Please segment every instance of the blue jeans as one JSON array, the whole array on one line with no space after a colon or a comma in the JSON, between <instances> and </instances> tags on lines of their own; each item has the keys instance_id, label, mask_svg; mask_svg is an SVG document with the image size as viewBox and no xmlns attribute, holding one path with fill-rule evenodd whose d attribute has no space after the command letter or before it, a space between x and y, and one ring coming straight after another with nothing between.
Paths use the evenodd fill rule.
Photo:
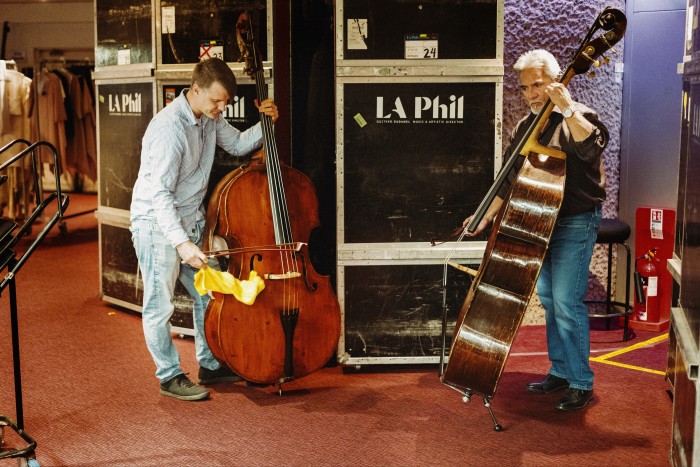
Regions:
<instances>
[{"instance_id":1,"label":"blue jeans","mask_svg":"<svg viewBox=\"0 0 700 467\"><path fill-rule=\"evenodd\" d=\"M598 208L594 211L559 218L556 223L537 283L538 296L545 310L547 344L551 368L549 372L555 376L567 379L571 388L592 391L594 375L589 363L590 349L590 335L588 311L587 307L583 302L588 289L588 280L590 263L602 213Z\"/></svg>"},{"instance_id":2,"label":"blue jeans","mask_svg":"<svg viewBox=\"0 0 700 467\"><path fill-rule=\"evenodd\" d=\"M161 232L155 219L140 219L133 222L130 229L143 280L144 291L143 296L142 322L146 344L156 365L156 376L162 383L182 373L179 354L173 343L170 324L170 319L174 311L173 301L176 281L180 280L194 300L193 315L196 356L200 366L216 370L220 365L211 352L204 333L204 315L209 299L208 295L200 296L194 287L194 275L197 269L181 264L181 259L177 251ZM189 236L190 240L200 247L204 224L203 220Z\"/></svg>"}]
</instances>

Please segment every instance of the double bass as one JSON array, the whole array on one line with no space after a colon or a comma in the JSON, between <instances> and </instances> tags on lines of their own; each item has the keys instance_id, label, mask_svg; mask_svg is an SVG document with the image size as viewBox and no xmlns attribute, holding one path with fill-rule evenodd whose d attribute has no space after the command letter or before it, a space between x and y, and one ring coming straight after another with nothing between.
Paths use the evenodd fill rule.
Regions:
<instances>
[{"instance_id":1,"label":"double bass","mask_svg":"<svg viewBox=\"0 0 700 467\"><path fill-rule=\"evenodd\" d=\"M566 155L561 151L543 146L538 142L555 106L548 100L517 145L467 227L467 231L474 232L518 158L525 157L523 164L494 222L480 267L473 280L456 322L447 365L440 377L443 383L464 394L466 402L474 392L482 396L492 417L489 401L494 395L510 349L534 289L563 198L566 169ZM559 83L567 84L573 76L587 72L591 66L600 64L598 58L622 38L626 27L626 16L618 9L606 8L598 16L583 41L570 64L562 74ZM493 419L497 432L500 426Z\"/></svg>"},{"instance_id":2,"label":"double bass","mask_svg":"<svg viewBox=\"0 0 700 467\"><path fill-rule=\"evenodd\" d=\"M328 277L319 275L312 266L306 241L311 231L319 225L317 198L314 187L310 180L298 170L281 164L275 141L270 117L261 113L264 158L253 158L250 163L227 174L216 186L210 199L202 248L205 252L213 246L215 237L224 238L227 248L221 251L228 257L228 270L234 277L247 279L254 270L265 282L265 287L251 306L241 303L232 295L213 292L204 319L205 336L214 356L246 380L255 383L280 385L287 381L301 377L319 369L328 363L337 348L340 331L340 307ZM253 28L248 20L242 33L246 47L246 72L254 78L259 102L267 98L262 61L253 36Z\"/></svg>"}]
</instances>

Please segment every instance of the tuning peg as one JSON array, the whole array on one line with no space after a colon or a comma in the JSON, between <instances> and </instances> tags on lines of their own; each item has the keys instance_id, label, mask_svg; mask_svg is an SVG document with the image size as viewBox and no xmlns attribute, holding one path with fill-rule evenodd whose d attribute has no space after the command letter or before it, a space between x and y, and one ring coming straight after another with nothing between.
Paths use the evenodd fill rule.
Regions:
<instances>
[{"instance_id":1,"label":"tuning peg","mask_svg":"<svg viewBox=\"0 0 700 467\"><path fill-rule=\"evenodd\" d=\"M615 54L617 54L617 52L614 47L610 44L605 35L602 35L601 38L602 40L606 45L609 49L611 51Z\"/></svg>"},{"instance_id":2,"label":"tuning peg","mask_svg":"<svg viewBox=\"0 0 700 467\"><path fill-rule=\"evenodd\" d=\"M594 78L596 76L596 72L595 71L591 71L587 74L590 78Z\"/></svg>"},{"instance_id":3,"label":"tuning peg","mask_svg":"<svg viewBox=\"0 0 700 467\"><path fill-rule=\"evenodd\" d=\"M585 50L581 52L581 55L592 63L595 67L599 67L600 66L600 62L592 57L591 54L595 53L595 48L588 46Z\"/></svg>"},{"instance_id":4,"label":"tuning peg","mask_svg":"<svg viewBox=\"0 0 700 467\"><path fill-rule=\"evenodd\" d=\"M587 59L592 62L593 66L598 67L600 66L600 61L592 58L586 52L582 52L582 55Z\"/></svg>"}]
</instances>

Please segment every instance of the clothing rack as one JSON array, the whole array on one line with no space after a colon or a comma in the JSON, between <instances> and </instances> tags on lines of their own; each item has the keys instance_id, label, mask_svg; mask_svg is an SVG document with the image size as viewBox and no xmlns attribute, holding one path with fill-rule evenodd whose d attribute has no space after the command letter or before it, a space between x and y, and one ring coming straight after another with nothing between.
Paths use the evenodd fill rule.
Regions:
<instances>
[{"instance_id":1,"label":"clothing rack","mask_svg":"<svg viewBox=\"0 0 700 467\"><path fill-rule=\"evenodd\" d=\"M61 50L51 50L51 56L42 58L38 61L36 76L43 71L65 70L68 71L80 67L89 67L94 70L94 60L86 59L66 58ZM67 229L64 221L71 218L88 214L94 213L94 210L88 210L64 216L59 224L59 228L62 233L66 233ZM86 78L88 81L88 87L94 106L95 100L94 91L89 74ZM43 163L39 168L40 173L51 173L50 169ZM35 91L38 95L40 91L38 82L35 83ZM41 139L41 133L37 123L36 134ZM34 111L38 114L39 110L37 98ZM39 188L43 190L42 182ZM59 178L62 173L59 172Z\"/></svg>"},{"instance_id":2,"label":"clothing rack","mask_svg":"<svg viewBox=\"0 0 700 467\"><path fill-rule=\"evenodd\" d=\"M92 72L95 67L95 59L67 57L63 54L71 51L57 50L50 50L47 56L42 56L36 60L36 66L34 71L35 93L37 97L34 108L37 124L34 129L38 140L43 139L42 130L38 124L41 110L39 97L45 90L40 87L41 76L47 72L52 72L61 78L63 85L64 99L66 103L66 111L68 118L65 122L66 140L70 143L73 135L69 132L73 127L71 116L72 101L68 94L68 89L65 81L67 76L77 77L86 83L93 109L97 108L96 103L94 89L92 82ZM78 171L80 173L95 178L94 182L98 182L95 175L88 170ZM71 190L71 187L64 184L64 189ZM70 152L61 156L67 158ZM71 182L75 180L65 180ZM57 142L52 141L55 145Z\"/></svg>"},{"instance_id":3,"label":"clothing rack","mask_svg":"<svg viewBox=\"0 0 700 467\"><path fill-rule=\"evenodd\" d=\"M39 466L33 457L37 442L24 431L19 338L17 314L16 285L15 281L16 275L51 229L63 218L69 202L69 197L61 193L60 180L60 163L56 149L49 143L42 141L32 144L25 140L15 140L0 148L0 154L18 145L23 145L27 147L0 166L0 171L29 156L34 174L34 192L36 196L36 208L21 226L9 219L0 218L0 271L7 269L7 273L0 283L0 294L9 287L15 392L16 422L5 416L0 416L0 447L3 440L5 427L11 428L27 443L25 447L0 450L0 459L10 458L29 459L27 465ZM56 191L51 193L43 199L40 194L37 160L35 150L41 146L49 148L54 157L56 185ZM57 211L20 256L14 249L20 239L29 234L34 223L55 200ZM7 176L1 176L0 185L7 180Z\"/></svg>"}]
</instances>

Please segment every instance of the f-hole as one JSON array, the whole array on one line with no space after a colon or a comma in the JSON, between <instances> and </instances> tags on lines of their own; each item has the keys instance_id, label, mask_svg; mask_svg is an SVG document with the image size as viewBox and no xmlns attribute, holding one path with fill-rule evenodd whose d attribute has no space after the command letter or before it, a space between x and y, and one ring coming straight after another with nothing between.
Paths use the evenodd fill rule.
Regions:
<instances>
[{"instance_id":1,"label":"f-hole","mask_svg":"<svg viewBox=\"0 0 700 467\"><path fill-rule=\"evenodd\" d=\"M251 271L255 270L254 265L256 260L260 262L262 262L262 256L259 254L257 253L253 255L250 260L249 269Z\"/></svg>"}]
</instances>

